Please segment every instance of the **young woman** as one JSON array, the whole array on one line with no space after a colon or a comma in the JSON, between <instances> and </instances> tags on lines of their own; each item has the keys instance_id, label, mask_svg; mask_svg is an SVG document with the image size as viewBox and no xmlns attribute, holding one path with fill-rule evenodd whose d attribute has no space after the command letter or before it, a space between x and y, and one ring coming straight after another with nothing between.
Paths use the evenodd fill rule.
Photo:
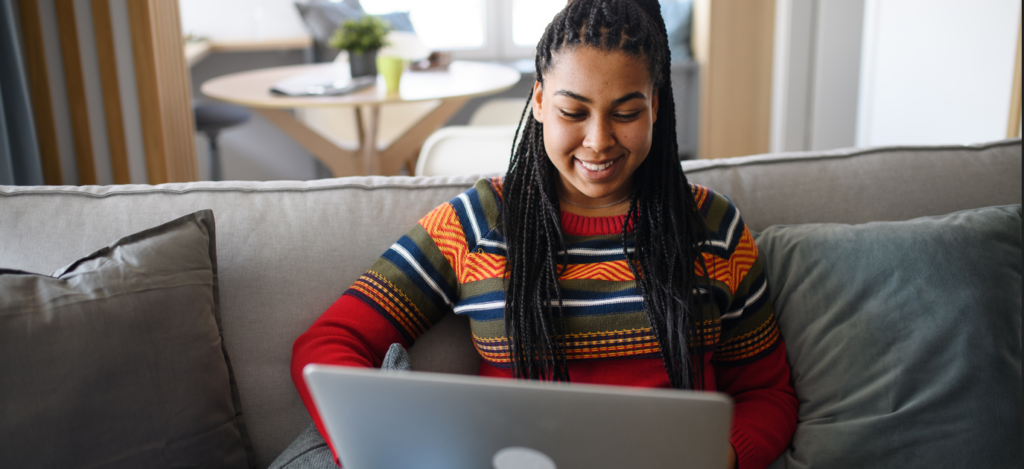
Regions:
<instances>
[{"instance_id":1,"label":"young woman","mask_svg":"<svg viewBox=\"0 0 1024 469\"><path fill-rule=\"evenodd\" d=\"M392 342L408 347L449 310L470 317L474 344L482 356L480 376L722 391L735 401L729 465L744 468L765 467L782 453L795 431L797 404L757 250L735 207L726 198L703 187L689 185L678 163L667 37L657 0L573 0L553 19L536 48L536 82L506 177L479 181L473 188L432 211L392 247L295 343L292 366L294 382L322 434L324 429L301 376L302 367L313 362L378 368Z\"/></svg>"}]
</instances>

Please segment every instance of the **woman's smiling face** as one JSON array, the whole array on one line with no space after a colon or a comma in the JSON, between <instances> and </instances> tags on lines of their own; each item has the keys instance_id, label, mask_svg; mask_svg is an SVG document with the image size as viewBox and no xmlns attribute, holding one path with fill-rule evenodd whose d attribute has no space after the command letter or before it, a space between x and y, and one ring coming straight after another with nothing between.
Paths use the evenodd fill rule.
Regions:
<instances>
[{"instance_id":1,"label":"woman's smiling face","mask_svg":"<svg viewBox=\"0 0 1024 469\"><path fill-rule=\"evenodd\" d=\"M652 144L653 125L656 119L658 102L646 64L643 60L617 51L604 51L587 46L564 49L555 55L550 69L544 75L544 84L536 82L532 101L534 118L543 124L544 145L550 159L560 174L558 192L561 197L584 206L600 206L618 201L630 194L633 173L646 158ZM629 205L623 204L612 211L625 213ZM576 211L567 206L563 206L563 210Z\"/></svg>"}]
</instances>

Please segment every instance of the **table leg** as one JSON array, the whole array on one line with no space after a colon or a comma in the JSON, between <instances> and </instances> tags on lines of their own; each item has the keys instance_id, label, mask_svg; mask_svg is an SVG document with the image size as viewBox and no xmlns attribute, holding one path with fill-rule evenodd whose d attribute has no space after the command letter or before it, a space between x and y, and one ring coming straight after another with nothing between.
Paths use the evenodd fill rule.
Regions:
<instances>
[{"instance_id":1,"label":"table leg","mask_svg":"<svg viewBox=\"0 0 1024 469\"><path fill-rule=\"evenodd\" d=\"M354 106L355 120L357 128L357 134L359 149L363 148L365 139L364 130L362 108L361 106Z\"/></svg>"},{"instance_id":2,"label":"table leg","mask_svg":"<svg viewBox=\"0 0 1024 469\"><path fill-rule=\"evenodd\" d=\"M360 152L362 153L363 161L364 174L369 175L393 175L394 173L380 171L379 152L376 147L377 137L377 132L379 127L380 105L368 105L366 107L368 114L366 123L361 118L361 113L357 111L357 122L359 123L360 141Z\"/></svg>"},{"instance_id":3,"label":"table leg","mask_svg":"<svg viewBox=\"0 0 1024 469\"><path fill-rule=\"evenodd\" d=\"M387 148L380 152L376 146L380 115L380 105L356 106L355 110L360 149L355 152L339 148L332 142L298 120L288 110L254 108L256 112L278 127L327 166L335 177L361 175L397 175L404 168L414 169L416 159L424 141L466 104L468 97L442 99L439 105L410 128ZM364 122L363 112L368 113Z\"/></svg>"},{"instance_id":4,"label":"table leg","mask_svg":"<svg viewBox=\"0 0 1024 469\"><path fill-rule=\"evenodd\" d=\"M276 109L254 108L253 110L279 128L328 167L335 177L360 175L364 174L362 161L357 153L339 148L335 144L301 122L288 111L283 109Z\"/></svg>"},{"instance_id":5,"label":"table leg","mask_svg":"<svg viewBox=\"0 0 1024 469\"><path fill-rule=\"evenodd\" d=\"M381 174L390 175L398 174L403 167L415 168L415 161L424 142L431 134L443 125L460 109L464 106L469 99L468 97L453 98L443 99L439 105L409 129L389 146L378 154L376 161Z\"/></svg>"}]
</instances>

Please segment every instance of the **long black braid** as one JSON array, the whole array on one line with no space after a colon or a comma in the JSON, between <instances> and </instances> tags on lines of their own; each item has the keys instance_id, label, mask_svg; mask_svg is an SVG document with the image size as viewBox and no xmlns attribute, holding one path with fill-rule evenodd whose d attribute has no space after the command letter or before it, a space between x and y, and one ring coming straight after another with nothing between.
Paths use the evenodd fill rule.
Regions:
<instances>
[{"instance_id":1,"label":"long black braid","mask_svg":"<svg viewBox=\"0 0 1024 469\"><path fill-rule=\"evenodd\" d=\"M646 61L660 102L650 152L634 174L631 203L622 231L622 247L638 286L672 386L676 388L703 388L704 345L710 333L704 326L696 266L708 273L699 246L707 240L707 229L678 161L667 33L657 0L572 0L553 20L538 43L535 62L537 81L543 85L544 74L552 67L554 55L564 48L591 47L609 51L620 51ZM558 279L568 262L560 227L560 210L556 190L558 172L545 153L542 124L529 113L531 98L521 118L522 135L514 149L503 188L502 229L508 247L505 326L509 339L513 371L516 378L570 381L564 335L565 319ZM635 237L635 251L631 254L626 248L629 237Z\"/></svg>"}]
</instances>

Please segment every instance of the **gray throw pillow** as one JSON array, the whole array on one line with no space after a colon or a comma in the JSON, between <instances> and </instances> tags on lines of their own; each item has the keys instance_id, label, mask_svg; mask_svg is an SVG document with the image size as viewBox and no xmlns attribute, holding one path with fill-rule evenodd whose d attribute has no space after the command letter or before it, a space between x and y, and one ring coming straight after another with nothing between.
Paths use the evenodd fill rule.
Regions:
<instances>
[{"instance_id":1,"label":"gray throw pillow","mask_svg":"<svg viewBox=\"0 0 1024 469\"><path fill-rule=\"evenodd\" d=\"M799 424L790 448L771 466L777 468L956 467L1021 468L1022 417L1021 410L1021 205L972 210L899 222L876 222L859 225L819 224L770 227L755 237L764 262L799 401Z\"/></svg>"},{"instance_id":2,"label":"gray throw pillow","mask_svg":"<svg viewBox=\"0 0 1024 469\"><path fill-rule=\"evenodd\" d=\"M204 210L122 239L57 271L51 276L0 269L0 447L0 467L244 468L250 466L237 396L220 335L214 221L212 210Z\"/></svg>"}]
</instances>

